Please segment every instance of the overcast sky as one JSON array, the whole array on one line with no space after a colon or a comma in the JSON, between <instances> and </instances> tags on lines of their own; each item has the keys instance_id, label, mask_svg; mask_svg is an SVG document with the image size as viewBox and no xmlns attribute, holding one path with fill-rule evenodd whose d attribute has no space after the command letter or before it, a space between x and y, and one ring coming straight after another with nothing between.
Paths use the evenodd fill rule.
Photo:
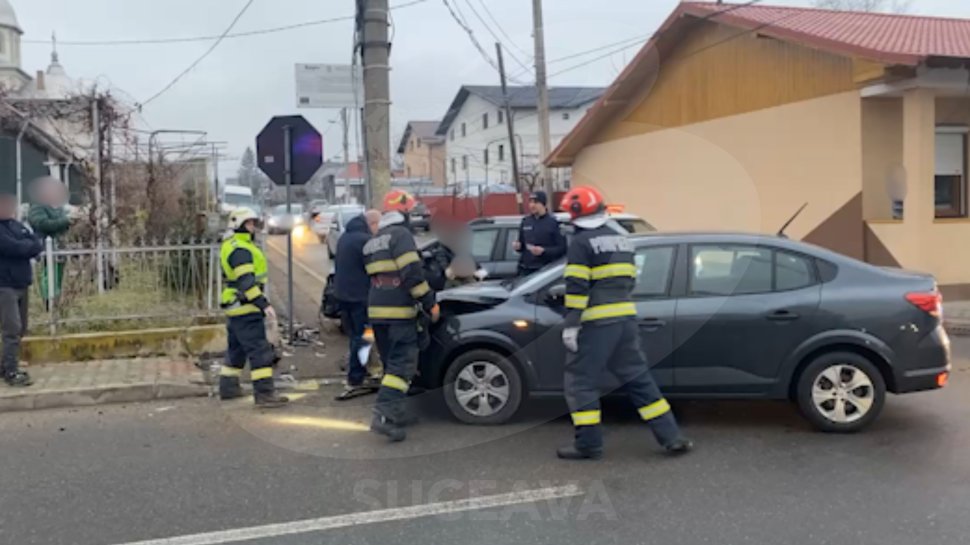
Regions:
<instances>
[{"instance_id":1,"label":"overcast sky","mask_svg":"<svg viewBox=\"0 0 970 545\"><path fill-rule=\"evenodd\" d=\"M341 154L338 112L329 110L299 110L295 107L294 62L350 63L353 23L345 21L273 34L224 40L216 51L166 93L144 108L144 118L151 129L194 129L208 131L210 139L230 141L225 167L235 170L240 154L272 115L303 113L323 133L326 158ZM49 65L51 32L56 31L59 41L139 39L219 35L247 0L11 0L24 31L23 68L30 74ZM468 36L451 17L442 0L430 0L393 11L392 139L397 139L407 119L440 120L461 84L497 84L498 76L474 48ZM678 0L545 0L546 40L550 75L571 68L611 50L556 62L562 57L651 33L675 7ZM89 46L60 45L61 62L72 77L102 82L130 96L130 101L142 101L159 91L212 44L205 42L181 44ZM486 4L511 40L503 39L508 50L507 69L527 82L532 77L510 56L515 55L527 65L531 58L531 3L527 0L448 0L463 11L480 42L492 53L495 40L471 9L471 5L497 31L482 5ZM353 14L353 0L256 0L233 31L246 31ZM551 77L550 85L607 86L637 49L633 48ZM970 18L970 2L963 0L913 0L912 13ZM772 4L807 6L812 0L768 0ZM392 7L408 0L391 0Z\"/></svg>"}]
</instances>

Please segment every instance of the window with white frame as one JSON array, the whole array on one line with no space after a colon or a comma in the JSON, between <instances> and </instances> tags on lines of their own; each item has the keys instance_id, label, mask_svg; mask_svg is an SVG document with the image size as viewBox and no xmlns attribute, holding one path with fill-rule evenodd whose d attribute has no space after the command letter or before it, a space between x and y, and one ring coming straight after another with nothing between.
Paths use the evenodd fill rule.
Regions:
<instances>
[{"instance_id":1,"label":"window with white frame","mask_svg":"<svg viewBox=\"0 0 970 545\"><path fill-rule=\"evenodd\" d=\"M968 139L968 128L964 126L941 126L936 129L935 148L935 174L934 181L935 203L935 215L939 218L967 217L967 196L968 192L967 173Z\"/></svg>"}]
</instances>

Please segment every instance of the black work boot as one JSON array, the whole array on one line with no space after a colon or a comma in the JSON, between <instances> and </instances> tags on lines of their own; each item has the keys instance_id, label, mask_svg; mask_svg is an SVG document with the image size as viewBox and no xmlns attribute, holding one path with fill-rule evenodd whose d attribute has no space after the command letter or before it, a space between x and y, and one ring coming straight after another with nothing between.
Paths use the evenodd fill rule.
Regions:
<instances>
[{"instance_id":1,"label":"black work boot","mask_svg":"<svg viewBox=\"0 0 970 545\"><path fill-rule=\"evenodd\" d=\"M4 380L10 387L27 387L32 385L33 383L28 373L21 371L15 371L17 372L5 374Z\"/></svg>"},{"instance_id":2,"label":"black work boot","mask_svg":"<svg viewBox=\"0 0 970 545\"><path fill-rule=\"evenodd\" d=\"M375 414L370 427L371 431L380 435L384 435L394 442L399 442L406 439L406 432L404 428L391 421L381 414Z\"/></svg>"},{"instance_id":3,"label":"black work boot","mask_svg":"<svg viewBox=\"0 0 970 545\"><path fill-rule=\"evenodd\" d=\"M290 401L287 397L279 395L276 391L269 391L271 392L259 393L255 393L254 397L255 399L255 406L258 408L279 408L284 406Z\"/></svg>"},{"instance_id":4,"label":"black work boot","mask_svg":"<svg viewBox=\"0 0 970 545\"><path fill-rule=\"evenodd\" d=\"M602 458L603 453L602 449L580 449L573 445L561 447L557 450L558 458L566 460L585 460L583 459L596 460Z\"/></svg>"},{"instance_id":5,"label":"black work boot","mask_svg":"<svg viewBox=\"0 0 970 545\"><path fill-rule=\"evenodd\" d=\"M243 396L243 392L238 377L230 377L220 376L219 381L219 396L221 401L230 400L239 398Z\"/></svg>"},{"instance_id":6,"label":"black work boot","mask_svg":"<svg viewBox=\"0 0 970 545\"><path fill-rule=\"evenodd\" d=\"M678 456L686 454L693 449L693 443L688 439L683 437L679 437L665 447L666 453L670 456Z\"/></svg>"}]
</instances>

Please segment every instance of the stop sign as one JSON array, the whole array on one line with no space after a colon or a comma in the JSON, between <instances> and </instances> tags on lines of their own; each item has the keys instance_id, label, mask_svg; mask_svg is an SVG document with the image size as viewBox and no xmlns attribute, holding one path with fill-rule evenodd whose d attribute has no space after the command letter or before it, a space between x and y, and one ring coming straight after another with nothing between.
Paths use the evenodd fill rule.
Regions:
<instances>
[{"instance_id":1,"label":"stop sign","mask_svg":"<svg viewBox=\"0 0 970 545\"><path fill-rule=\"evenodd\" d=\"M321 167L323 156L322 135L302 116L277 116L272 118L256 138L258 161L258 167L277 185L286 185L285 161L286 153L286 130L290 131L291 173L291 184L296 185L305 185Z\"/></svg>"}]
</instances>

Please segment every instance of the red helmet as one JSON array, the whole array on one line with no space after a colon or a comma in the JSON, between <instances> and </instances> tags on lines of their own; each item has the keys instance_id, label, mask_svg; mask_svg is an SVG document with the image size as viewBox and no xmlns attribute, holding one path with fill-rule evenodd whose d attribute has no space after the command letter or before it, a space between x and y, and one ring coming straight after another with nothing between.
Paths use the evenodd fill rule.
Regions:
<instances>
[{"instance_id":1,"label":"red helmet","mask_svg":"<svg viewBox=\"0 0 970 545\"><path fill-rule=\"evenodd\" d=\"M561 210L569 213L572 219L595 214L605 210L605 205L603 195L596 189L589 186L580 186L572 189L565 194L560 204Z\"/></svg>"},{"instance_id":2,"label":"red helmet","mask_svg":"<svg viewBox=\"0 0 970 545\"><path fill-rule=\"evenodd\" d=\"M416 201L412 195L402 190L392 190L385 195L383 202L383 212L397 211L403 213L408 213L415 207Z\"/></svg>"}]
</instances>

